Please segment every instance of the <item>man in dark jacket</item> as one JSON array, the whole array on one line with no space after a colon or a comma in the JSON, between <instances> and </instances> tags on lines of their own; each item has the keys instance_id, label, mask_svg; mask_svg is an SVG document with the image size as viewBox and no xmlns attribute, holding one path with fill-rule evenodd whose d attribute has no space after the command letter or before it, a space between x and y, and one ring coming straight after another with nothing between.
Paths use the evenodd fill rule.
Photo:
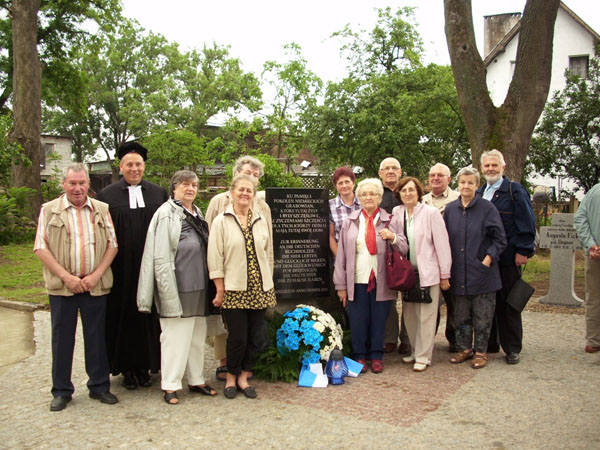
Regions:
<instances>
[{"instance_id":1,"label":"man in dark jacket","mask_svg":"<svg viewBox=\"0 0 600 450\"><path fill-rule=\"evenodd\" d=\"M487 183L478 189L477 194L492 202L500 214L507 239L507 247L500 256L499 265L502 284L502 288L497 292L495 316L488 345L488 353L499 352L499 343L506 354L505 359L508 364L516 364L520 361L519 354L522 348L522 325L521 312L508 305L506 300L514 284L521 276L521 268L534 253L534 242L536 233L534 213L529 194L521 184L511 181L503 175L506 166L502 153L497 150L491 150L482 154L481 159L481 169Z\"/></svg>"}]
</instances>

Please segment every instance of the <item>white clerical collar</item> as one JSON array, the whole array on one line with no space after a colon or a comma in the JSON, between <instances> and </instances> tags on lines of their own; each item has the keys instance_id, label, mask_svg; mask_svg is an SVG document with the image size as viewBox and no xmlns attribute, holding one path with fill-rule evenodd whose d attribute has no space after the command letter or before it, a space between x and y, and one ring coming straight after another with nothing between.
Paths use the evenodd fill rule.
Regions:
<instances>
[{"instance_id":1,"label":"white clerical collar","mask_svg":"<svg viewBox=\"0 0 600 450\"><path fill-rule=\"evenodd\" d=\"M143 208L145 207L144 199L143 198L141 185L134 186L128 186L129 193L129 197L130 209Z\"/></svg>"}]
</instances>

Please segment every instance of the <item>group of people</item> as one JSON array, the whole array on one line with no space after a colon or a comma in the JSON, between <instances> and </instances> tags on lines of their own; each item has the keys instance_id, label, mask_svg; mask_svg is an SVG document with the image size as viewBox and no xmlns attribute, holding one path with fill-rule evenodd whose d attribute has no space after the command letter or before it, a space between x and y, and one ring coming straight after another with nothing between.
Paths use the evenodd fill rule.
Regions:
<instances>
[{"instance_id":1,"label":"group of people","mask_svg":"<svg viewBox=\"0 0 600 450\"><path fill-rule=\"evenodd\" d=\"M430 169L428 183L431 191L426 194L422 183L414 177L401 177L402 171L399 161L388 157L380 163L379 179L370 178L360 181L354 194L355 175L349 168L341 167L334 172L333 181L339 195L330 201L330 248L335 258L334 281L336 291L347 312L351 328L354 358L374 373L383 372L383 354L398 350L404 363L413 364L414 372L424 372L431 363L434 341L440 319L440 303L442 296L447 306L446 336L454 365L472 359L471 367L478 369L487 365L488 354L504 349L506 364L518 364L522 345L521 312L506 302L514 283L521 277L521 268L533 254L536 230L533 210L527 191L518 183L510 180L503 174L506 166L502 153L492 149L481 156L481 170L486 182L482 187L479 170L471 167L462 168L457 175L458 193L450 188L451 175L448 166L437 164ZM411 263L417 279L416 291L398 292L389 288L386 281L385 252L388 245L395 246ZM396 302L402 300L402 317L398 317Z\"/></svg>"},{"instance_id":2,"label":"group of people","mask_svg":"<svg viewBox=\"0 0 600 450\"><path fill-rule=\"evenodd\" d=\"M230 190L211 199L206 218L194 204L198 191L198 176L192 171L180 170L171 177L170 194L163 188L143 178L148 151L136 141L121 144L118 154L122 179L106 187L94 198L88 196L90 181L87 167L80 163L70 164L63 172L62 185L64 193L58 198L43 205L39 216L34 251L44 264L43 275L50 302L52 333L52 396L50 411L61 411L71 401L75 388L70 380L78 312L82 319L89 397L106 404L115 404L119 400L110 390L110 375L122 375L121 385L129 390L152 386L153 374L159 371L164 401L172 405L178 404L184 374L190 392L208 396L218 394L204 379L204 351L207 335L213 336L216 358L220 363L216 376L225 382L224 395L231 400L241 391L247 398L257 398L256 390L249 384L256 352L265 344L265 311L276 304L273 280L273 253L270 209L263 199L257 196L258 179L263 175L264 165L256 158L245 156L236 161Z\"/></svg>"},{"instance_id":3,"label":"group of people","mask_svg":"<svg viewBox=\"0 0 600 450\"><path fill-rule=\"evenodd\" d=\"M240 392L250 399L258 395L250 384L255 356L266 343L265 310L276 305L273 277L273 242L270 210L257 186L265 166L256 158L245 156L236 161L230 189L212 198L205 216L194 204L198 193L198 176L190 170L179 170L171 178L170 193L143 178L147 150L136 141L122 144L118 153L123 179L102 189L94 199L88 196L90 181L86 166L77 162L66 167L62 179L63 195L41 207L34 250L44 264L44 278L50 301L52 329L52 412L64 409L72 398L71 368L78 312L82 318L89 397L110 405L119 401L110 391L110 375L122 375L121 385L130 390L152 386L153 376L159 369L164 402L177 405L184 375L190 392L212 397L218 393L204 380L204 351L207 335L211 337L218 366L216 377L225 382L223 393L230 400ZM522 341L521 313L506 303L507 296L533 250L535 227L532 206L525 188L503 176L505 165L501 152L494 150L482 154L481 169L486 182L481 188L478 169L467 167L457 173L458 193L450 188L450 169L438 163L429 170L429 194L416 177L402 177L401 165L394 157L382 160L378 178L365 178L355 187L356 177L350 168L339 167L332 178L339 195L330 201L330 247L334 260L334 286L350 320L354 358L375 373L383 372L383 354L398 350L417 373L431 365L434 340L440 320L440 303L443 296L448 312L445 331L454 364L473 359L472 368L485 367L488 353L504 350L507 364L518 364ZM390 244L408 258L417 276L417 297L387 287L384 254ZM600 340L590 338L590 350L600 349ZM402 315L398 317L397 300L402 301ZM590 258L597 259L597 252L591 249Z\"/></svg>"}]
</instances>

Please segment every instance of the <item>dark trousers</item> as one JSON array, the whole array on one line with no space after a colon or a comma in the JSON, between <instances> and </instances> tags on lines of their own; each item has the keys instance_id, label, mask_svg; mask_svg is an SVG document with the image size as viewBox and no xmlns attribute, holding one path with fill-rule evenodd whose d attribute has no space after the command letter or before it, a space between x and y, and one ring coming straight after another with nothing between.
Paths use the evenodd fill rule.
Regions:
<instances>
[{"instance_id":1,"label":"dark trousers","mask_svg":"<svg viewBox=\"0 0 600 450\"><path fill-rule=\"evenodd\" d=\"M460 351L473 348L477 353L485 353L487 349L495 308L495 292L485 294L465 296L459 295L453 296L454 306L454 322L456 330L455 340Z\"/></svg>"},{"instance_id":2,"label":"dark trousers","mask_svg":"<svg viewBox=\"0 0 600 450\"><path fill-rule=\"evenodd\" d=\"M240 375L242 370L247 371L252 371L255 358L263 339L265 315L266 309L223 309L222 313L228 329L228 334L226 346L227 362L228 372L235 375Z\"/></svg>"},{"instance_id":3,"label":"dark trousers","mask_svg":"<svg viewBox=\"0 0 600 450\"><path fill-rule=\"evenodd\" d=\"M499 266L502 284L502 288L496 293L496 304L495 313L488 345L488 351L493 352L499 350L499 343L505 353L520 353L522 348L522 338L523 334L521 313L506 303L508 295L514 284L521 276L520 270L515 266Z\"/></svg>"},{"instance_id":4,"label":"dark trousers","mask_svg":"<svg viewBox=\"0 0 600 450\"><path fill-rule=\"evenodd\" d=\"M354 284L354 301L347 301L347 310L350 321L350 325L352 337L353 355L355 359L364 359L368 356L372 359L380 360L383 356L384 344L385 325L390 306L395 301L376 301L376 288L367 293L367 284Z\"/></svg>"},{"instance_id":5,"label":"dark trousers","mask_svg":"<svg viewBox=\"0 0 600 450\"><path fill-rule=\"evenodd\" d=\"M449 290L444 290L446 291L441 291L446 305L447 312L447 316L445 330L445 336L447 340L450 344L456 344L456 337L454 321L454 317L455 315L454 310L455 308L454 303L454 299ZM441 317L441 301L439 304L436 325L436 335L438 329Z\"/></svg>"},{"instance_id":6,"label":"dark trousers","mask_svg":"<svg viewBox=\"0 0 600 450\"><path fill-rule=\"evenodd\" d=\"M54 397L73 395L74 387L71 381L72 367L78 311L80 312L83 329L86 371L89 378L87 385L90 392L99 394L108 391L110 387L108 359L107 358L105 338L105 320L107 296L92 296L88 292L71 296L49 296L51 315L52 337L52 374L53 382L52 393Z\"/></svg>"}]
</instances>

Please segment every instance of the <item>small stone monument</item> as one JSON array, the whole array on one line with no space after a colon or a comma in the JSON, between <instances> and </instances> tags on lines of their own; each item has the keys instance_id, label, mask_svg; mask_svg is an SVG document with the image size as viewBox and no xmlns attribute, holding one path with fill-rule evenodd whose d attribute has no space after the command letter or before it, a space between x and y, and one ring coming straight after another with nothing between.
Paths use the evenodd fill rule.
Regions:
<instances>
[{"instance_id":1,"label":"small stone monument","mask_svg":"<svg viewBox=\"0 0 600 450\"><path fill-rule=\"evenodd\" d=\"M574 286L575 250L582 248L573 224L574 213L553 213L552 218L552 226L540 227L540 248L550 248L551 254L550 286L548 294L540 299L540 303L570 306L581 306L584 301L575 294Z\"/></svg>"}]
</instances>

